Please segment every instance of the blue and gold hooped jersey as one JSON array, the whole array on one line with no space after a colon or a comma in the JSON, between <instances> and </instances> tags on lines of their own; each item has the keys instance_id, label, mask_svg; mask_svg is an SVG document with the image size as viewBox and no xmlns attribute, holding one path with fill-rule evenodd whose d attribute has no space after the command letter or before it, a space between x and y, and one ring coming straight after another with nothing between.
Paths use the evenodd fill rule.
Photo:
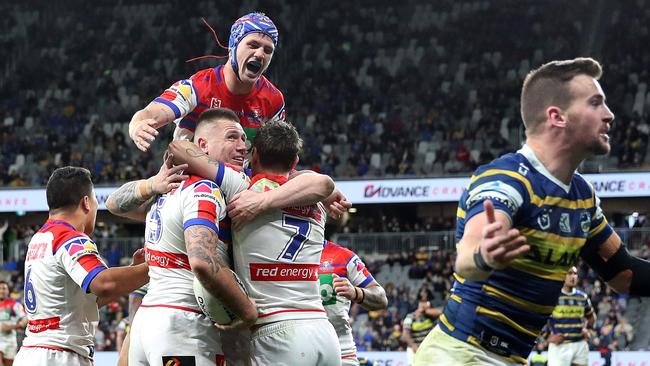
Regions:
<instances>
[{"instance_id":1,"label":"blue and gold hooped jersey","mask_svg":"<svg viewBox=\"0 0 650 366\"><path fill-rule=\"evenodd\" d=\"M560 295L556 306L549 320L550 331L555 334L562 334L564 338L563 343L569 343L581 341L584 339L582 335L582 330L585 324L585 317L589 316L593 311L591 303L588 297L584 292L575 289L570 293L565 293L563 290Z\"/></svg>"},{"instance_id":2,"label":"blue and gold hooped jersey","mask_svg":"<svg viewBox=\"0 0 650 366\"><path fill-rule=\"evenodd\" d=\"M460 340L470 343L523 364L535 344L536 338L556 306L566 274L571 266L576 265L582 246L600 246L613 233L599 206L599 202L591 185L578 174L574 175L570 184L566 185L550 174L527 145L516 153L508 154L488 164L478 168L460 199L457 215L456 242L462 238L466 221L483 211L483 201L490 199L496 208L511 218L513 228L517 228L526 238L531 250L525 255L512 261L506 269L494 271L485 281L468 281L456 274L450 297L438 322L443 331Z\"/></svg>"}]
</instances>

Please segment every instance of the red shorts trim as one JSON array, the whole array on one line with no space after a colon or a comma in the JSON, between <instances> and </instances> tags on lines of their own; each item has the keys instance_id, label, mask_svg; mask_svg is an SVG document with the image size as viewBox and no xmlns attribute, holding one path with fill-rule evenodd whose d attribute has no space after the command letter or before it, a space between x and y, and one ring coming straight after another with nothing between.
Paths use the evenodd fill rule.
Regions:
<instances>
[{"instance_id":1,"label":"red shorts trim","mask_svg":"<svg viewBox=\"0 0 650 366\"><path fill-rule=\"evenodd\" d=\"M163 304L141 304L140 307L147 308L159 307L170 308L185 311L191 312L199 314L203 314L203 312L197 309L186 307L173 305Z\"/></svg>"}]
</instances>

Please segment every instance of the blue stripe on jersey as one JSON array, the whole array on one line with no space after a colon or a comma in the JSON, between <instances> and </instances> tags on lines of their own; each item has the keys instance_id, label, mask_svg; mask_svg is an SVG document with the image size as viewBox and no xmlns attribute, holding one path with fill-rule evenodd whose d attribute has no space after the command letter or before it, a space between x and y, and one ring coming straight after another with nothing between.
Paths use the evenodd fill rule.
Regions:
<instances>
[{"instance_id":1,"label":"blue stripe on jersey","mask_svg":"<svg viewBox=\"0 0 650 366\"><path fill-rule=\"evenodd\" d=\"M585 316L593 312L590 302L586 294L577 290L572 293L566 293L562 292L559 297L558 302L549 320L550 329L552 333L561 334L564 336L564 343L576 342L584 339L581 333L585 322Z\"/></svg>"},{"instance_id":2,"label":"blue stripe on jersey","mask_svg":"<svg viewBox=\"0 0 650 366\"><path fill-rule=\"evenodd\" d=\"M579 175L574 175L568 191L534 168L538 163L528 160L523 152L506 155L478 169L461 197L457 214L456 241L462 239L466 220L483 211L483 201L491 199L497 208L511 217L513 224L528 240L531 250L528 254L515 260L505 270L495 270L485 281L470 281L457 277L452 289L452 294L439 321L442 330L460 340L475 344L501 355L515 359L525 359L533 348L536 338L555 307L568 269L577 262L581 248L586 245L600 246L609 236L611 229L597 207L592 187Z\"/></svg>"},{"instance_id":3,"label":"blue stripe on jersey","mask_svg":"<svg viewBox=\"0 0 650 366\"><path fill-rule=\"evenodd\" d=\"M360 283L358 287L360 287L364 288L373 281L374 281L374 279L370 274L361 284Z\"/></svg>"},{"instance_id":4,"label":"blue stripe on jersey","mask_svg":"<svg viewBox=\"0 0 650 366\"><path fill-rule=\"evenodd\" d=\"M200 218L194 218L188 220L184 222L183 227L184 230L191 226L198 225L200 225L208 227L215 231L215 233L219 234L219 230L214 222L206 219Z\"/></svg>"},{"instance_id":5,"label":"blue stripe on jersey","mask_svg":"<svg viewBox=\"0 0 650 366\"><path fill-rule=\"evenodd\" d=\"M89 272L88 273L82 282L81 288L85 291L83 292L89 293L90 291L89 286L93 279L102 271L108 268L102 265L93 269Z\"/></svg>"},{"instance_id":6,"label":"blue stripe on jersey","mask_svg":"<svg viewBox=\"0 0 650 366\"><path fill-rule=\"evenodd\" d=\"M163 98L159 97L158 97L153 100L156 102L161 103L167 106L172 109L175 115L175 118L179 118L181 116L181 112L179 108L176 105L169 101Z\"/></svg>"},{"instance_id":7,"label":"blue stripe on jersey","mask_svg":"<svg viewBox=\"0 0 650 366\"><path fill-rule=\"evenodd\" d=\"M220 70L223 65L220 65L214 68L214 69L216 76L217 80L219 83L223 82L222 78L221 77Z\"/></svg>"},{"instance_id":8,"label":"blue stripe on jersey","mask_svg":"<svg viewBox=\"0 0 650 366\"><path fill-rule=\"evenodd\" d=\"M225 165L221 163L219 163L218 166L218 170L216 175L214 181L217 185L221 186L225 173Z\"/></svg>"}]
</instances>

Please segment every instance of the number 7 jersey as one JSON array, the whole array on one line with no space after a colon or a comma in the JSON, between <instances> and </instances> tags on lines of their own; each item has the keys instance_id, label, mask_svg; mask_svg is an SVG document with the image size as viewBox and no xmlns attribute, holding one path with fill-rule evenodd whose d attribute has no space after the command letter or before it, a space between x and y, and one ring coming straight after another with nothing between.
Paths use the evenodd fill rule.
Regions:
<instances>
[{"instance_id":1,"label":"number 7 jersey","mask_svg":"<svg viewBox=\"0 0 650 366\"><path fill-rule=\"evenodd\" d=\"M235 270L244 283L251 297L255 300L260 312L257 324L287 320L327 318L322 302L319 289L318 272L323 245L326 214L321 204L316 205L269 210L260 215L242 229L233 233ZM287 181L286 177L269 175L255 175L249 189L256 192L264 192L278 187Z\"/></svg>"}]
</instances>

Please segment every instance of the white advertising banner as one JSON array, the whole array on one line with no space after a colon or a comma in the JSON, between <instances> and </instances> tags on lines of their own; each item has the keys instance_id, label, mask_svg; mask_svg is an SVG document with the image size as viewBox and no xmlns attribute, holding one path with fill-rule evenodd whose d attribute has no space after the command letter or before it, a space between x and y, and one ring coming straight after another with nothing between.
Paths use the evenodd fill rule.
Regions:
<instances>
[{"instance_id":1,"label":"white advertising banner","mask_svg":"<svg viewBox=\"0 0 650 366\"><path fill-rule=\"evenodd\" d=\"M337 181L336 185L347 197L354 204L401 203L456 202L469 182L469 177L455 178L394 179L376 180ZM584 177L592 183L600 198L650 197L650 172L639 173L588 174ZM0 212L35 211L48 211L45 193L45 189L0 189ZM97 187L96 192L100 209L105 209L105 199L118 187Z\"/></svg>"}]
</instances>

